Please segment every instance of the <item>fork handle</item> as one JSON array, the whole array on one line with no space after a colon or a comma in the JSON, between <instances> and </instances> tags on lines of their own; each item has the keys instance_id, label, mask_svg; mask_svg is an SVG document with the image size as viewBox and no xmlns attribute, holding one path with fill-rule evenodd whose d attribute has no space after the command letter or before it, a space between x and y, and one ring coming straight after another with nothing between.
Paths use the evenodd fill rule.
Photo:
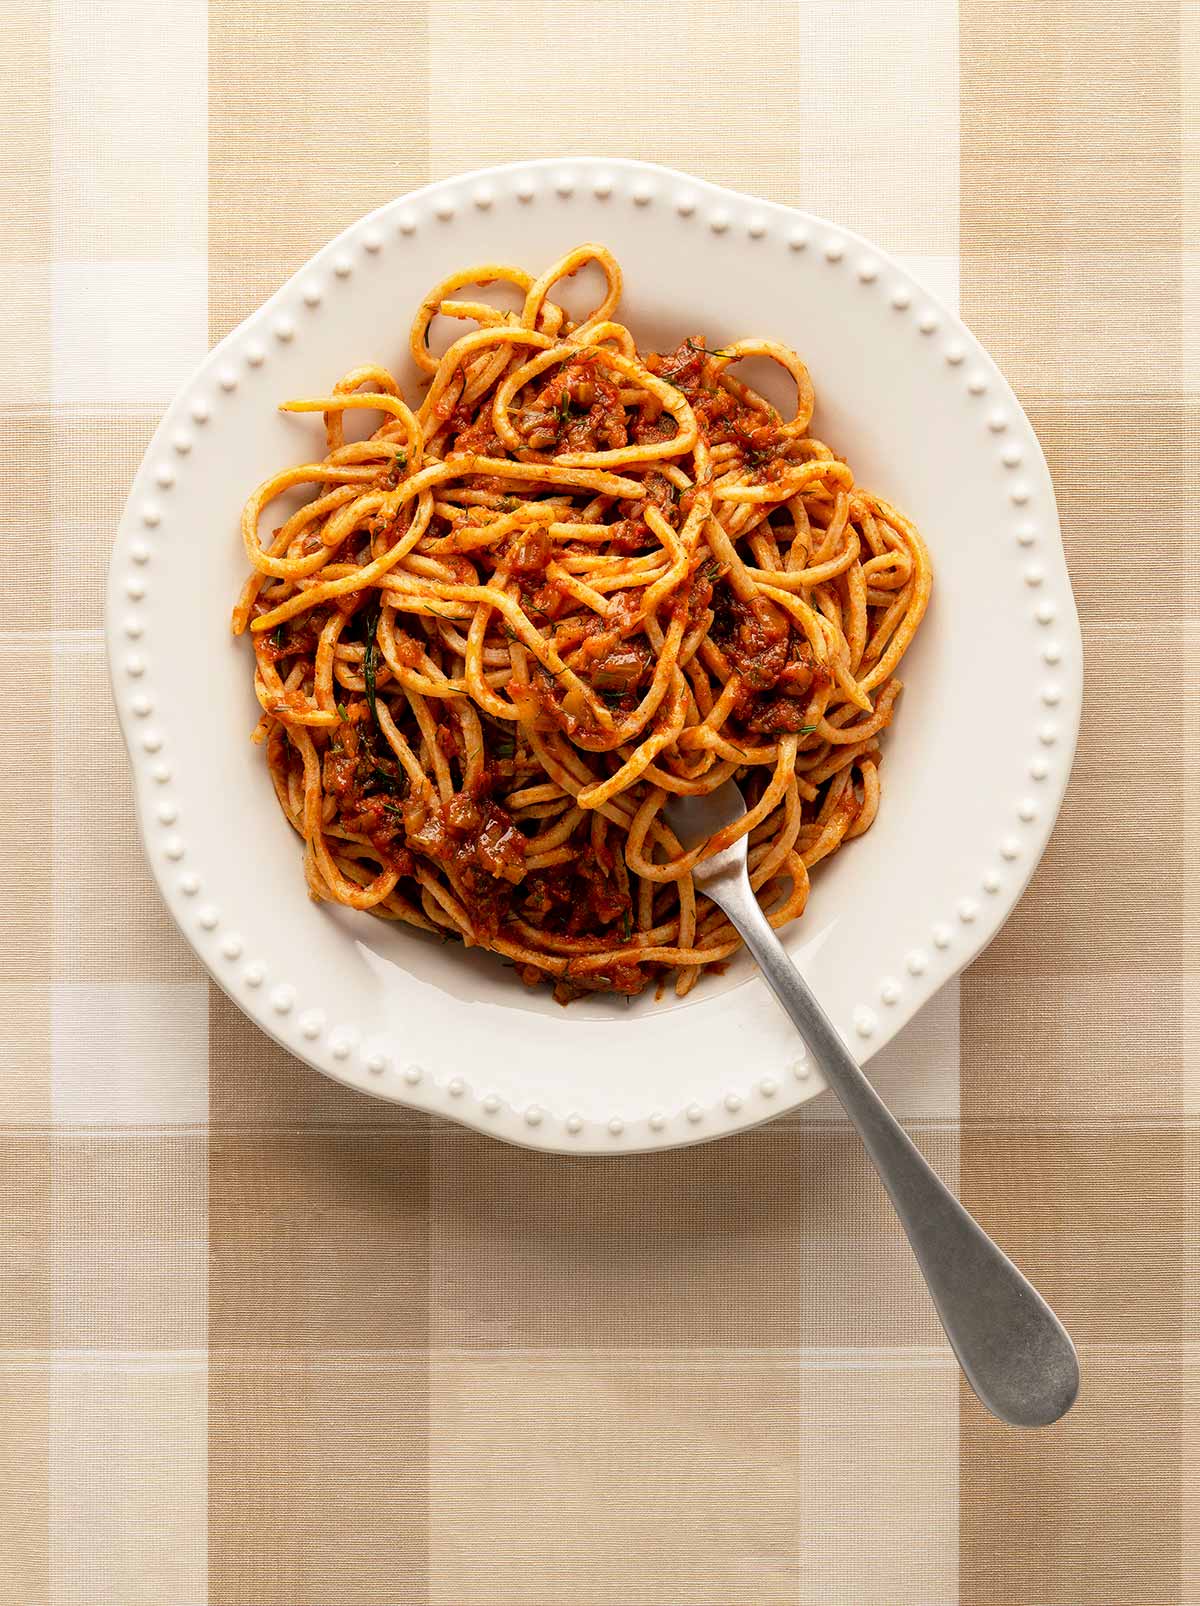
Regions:
<instances>
[{"instance_id":1,"label":"fork handle","mask_svg":"<svg viewBox=\"0 0 1200 1606\"><path fill-rule=\"evenodd\" d=\"M1070 1409L1079 1389L1078 1359L1070 1337L1046 1302L941 1181L899 1125L855 1061L765 917L743 870L706 879L704 891L729 917L859 1133L915 1253L943 1327L967 1379L985 1406L1003 1421L1021 1427L1053 1423Z\"/></svg>"}]
</instances>

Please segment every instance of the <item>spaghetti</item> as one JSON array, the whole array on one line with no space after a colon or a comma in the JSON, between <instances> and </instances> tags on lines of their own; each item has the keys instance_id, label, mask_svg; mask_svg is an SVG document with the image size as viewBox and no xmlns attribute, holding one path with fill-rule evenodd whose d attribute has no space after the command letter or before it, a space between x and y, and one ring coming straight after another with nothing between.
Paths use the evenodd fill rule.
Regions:
<instances>
[{"instance_id":1,"label":"spaghetti","mask_svg":"<svg viewBox=\"0 0 1200 1606\"><path fill-rule=\"evenodd\" d=\"M623 281L611 253L588 243L537 276L493 263L449 276L424 299L411 328L410 354L428 389L414 412L385 368L353 368L323 397L286 402L284 411L323 414L326 455L268 478L247 502L241 525L251 572L233 611L234 633L251 632L261 718L256 727L282 811L303 840L310 895L490 949L513 962L529 985L549 978L561 1002L588 990L633 993L670 978L681 996L740 945L726 919L694 889L691 868L708 852L748 832L751 881L775 927L804 911L811 868L870 827L879 805L879 740L902 688L895 672L921 621L932 585L927 550L909 520L856 483L849 465L809 433L814 391L801 358L772 339L743 339L715 349L692 337L667 354L642 354L615 315ZM667 794L706 793L733 776L748 797L746 816L710 843L685 852L662 816ZM795 413L787 419L732 371L746 357L778 363L796 388ZM573 322L551 292L589 263L602 270L605 293L589 316ZM274 499L303 486L311 497L263 539L260 520ZM522 310L510 313L459 292L500 282L517 289ZM438 359L427 344L435 316L472 324ZM347 412L383 415L369 439L346 439Z\"/></svg>"}]
</instances>

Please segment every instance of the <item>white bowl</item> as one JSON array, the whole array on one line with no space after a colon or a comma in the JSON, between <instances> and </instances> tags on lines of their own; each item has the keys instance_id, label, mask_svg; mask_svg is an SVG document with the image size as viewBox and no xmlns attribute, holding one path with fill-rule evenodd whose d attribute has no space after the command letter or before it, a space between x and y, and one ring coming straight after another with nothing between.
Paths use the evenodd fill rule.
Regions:
<instances>
[{"instance_id":1,"label":"white bowl","mask_svg":"<svg viewBox=\"0 0 1200 1606\"><path fill-rule=\"evenodd\" d=\"M237 520L245 496L272 470L323 451L319 419L278 414L279 400L326 391L350 366L380 360L416 391L406 353L408 324L421 295L450 270L491 258L538 271L576 242L598 238L616 253L627 277L621 316L648 347L700 331L712 342L761 333L795 345L809 365L817 392L816 432L850 460L859 479L911 515L932 548L935 599L901 673L907 686L884 748L882 807L873 829L816 872L808 911L785 936L793 955L854 1052L865 1061L990 940L1015 904L1048 839L1069 775L1081 706L1081 644L1049 474L1033 430L997 367L961 323L876 246L826 221L643 163L578 158L517 164L440 182L388 205L340 235L210 354L164 416L140 468L120 525L108 583L108 637L115 698L132 761L146 851L169 909L212 974L251 1018L313 1067L367 1092L451 1117L512 1141L576 1153L661 1148L735 1131L804 1101L822 1087L793 1031L746 960L703 980L688 999L582 999L564 1010L491 957L307 898L298 841L280 814L260 752L247 738L257 716L247 647L228 636L229 610L245 571Z\"/></svg>"}]
</instances>

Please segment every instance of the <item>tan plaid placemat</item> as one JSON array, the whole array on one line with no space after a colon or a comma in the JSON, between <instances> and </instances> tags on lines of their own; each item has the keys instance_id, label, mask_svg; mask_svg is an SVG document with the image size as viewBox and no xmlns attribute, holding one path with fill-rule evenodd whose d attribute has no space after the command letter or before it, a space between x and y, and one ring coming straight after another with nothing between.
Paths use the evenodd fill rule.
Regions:
<instances>
[{"instance_id":1,"label":"tan plaid placemat","mask_svg":"<svg viewBox=\"0 0 1200 1606\"><path fill-rule=\"evenodd\" d=\"M0 1604L7 1606L985 1606L1200 1603L1200 1370L1197 1345L1198 698L1197 470L1200 262L1197 126L1200 7L1093 0L532 1L286 0L8 0L0 30L0 450L4 457L3 967L0 971ZM204 351L336 230L402 190L465 167L565 150L655 159L832 216L877 239L961 309L1018 387L1052 462L1084 626L1089 686L1075 779L1047 858L1002 937L877 1063L880 1082L946 1177L1043 1287L1082 1345L1083 1398L1065 1423L1036 1435L1000 1428L964 1389L858 1143L827 1105L720 1145L624 1162L580 1163L517 1152L346 1093L277 1051L214 990L159 906L135 838L126 768L109 702L100 627L103 571L125 489L162 406Z\"/></svg>"}]
</instances>

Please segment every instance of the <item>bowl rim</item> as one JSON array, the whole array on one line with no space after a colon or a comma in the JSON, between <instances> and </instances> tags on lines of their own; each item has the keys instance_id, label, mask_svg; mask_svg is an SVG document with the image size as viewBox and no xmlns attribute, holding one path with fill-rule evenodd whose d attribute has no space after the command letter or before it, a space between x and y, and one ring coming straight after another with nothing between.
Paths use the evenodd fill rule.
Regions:
<instances>
[{"instance_id":1,"label":"bowl rim","mask_svg":"<svg viewBox=\"0 0 1200 1606\"><path fill-rule=\"evenodd\" d=\"M786 1088L779 1076L762 1078L753 1100L730 1094L716 1104L650 1114L643 1120L547 1119L547 1112L531 1105L520 1109L490 1097L465 1099L461 1078L382 1081L371 1064L340 1053L336 1040L315 1046L299 1041L294 1026L269 1009L265 993L235 987L217 952L229 960L231 938L167 875L177 868L151 849L151 829L161 830L162 813L152 822L145 777L156 765L151 735L130 699L128 609L137 581L128 579L128 547L152 528L149 505L134 509L152 485L150 471L182 401L231 349L293 297L316 266L334 262L345 247L357 243L372 251L380 222L400 217L407 208L493 204L484 198L495 185L528 181L532 200L537 181L552 173L560 195L566 183L606 196L621 176L634 182L634 202L646 205L663 180L675 186L678 211L717 203L709 227L722 233L739 223L752 238L763 219L788 220L794 250L820 242L830 263L859 248L951 328L964 355L986 366L989 391L1019 422L1022 444L1032 443L1035 457L1024 466L1046 494L1040 519L1054 556L1062 556L1062 573L1052 589L1055 635L1068 638L1073 674L1054 711L1057 734L1055 779L1040 790L1037 827L1026 837L1021 863L970 949L960 949L903 1010L890 1013L881 1034L858 1023L857 1057L863 1064L943 986L981 953L1016 906L1044 851L1069 783L1082 708L1082 636L1065 560L1052 482L1037 435L1002 372L960 318L888 252L854 231L801 209L753 196L669 167L624 157L562 156L504 163L448 176L396 197L348 226L321 248L211 350L183 384L154 433L134 480L110 562L105 624L111 687L135 780L139 834L159 891L183 934L216 982L261 1029L313 1068L370 1096L433 1113L520 1146L568 1154L618 1154L684 1146L745 1130L799 1106L825 1087L797 1039L795 1077ZM636 187L639 178L651 192L644 202Z\"/></svg>"}]
</instances>

